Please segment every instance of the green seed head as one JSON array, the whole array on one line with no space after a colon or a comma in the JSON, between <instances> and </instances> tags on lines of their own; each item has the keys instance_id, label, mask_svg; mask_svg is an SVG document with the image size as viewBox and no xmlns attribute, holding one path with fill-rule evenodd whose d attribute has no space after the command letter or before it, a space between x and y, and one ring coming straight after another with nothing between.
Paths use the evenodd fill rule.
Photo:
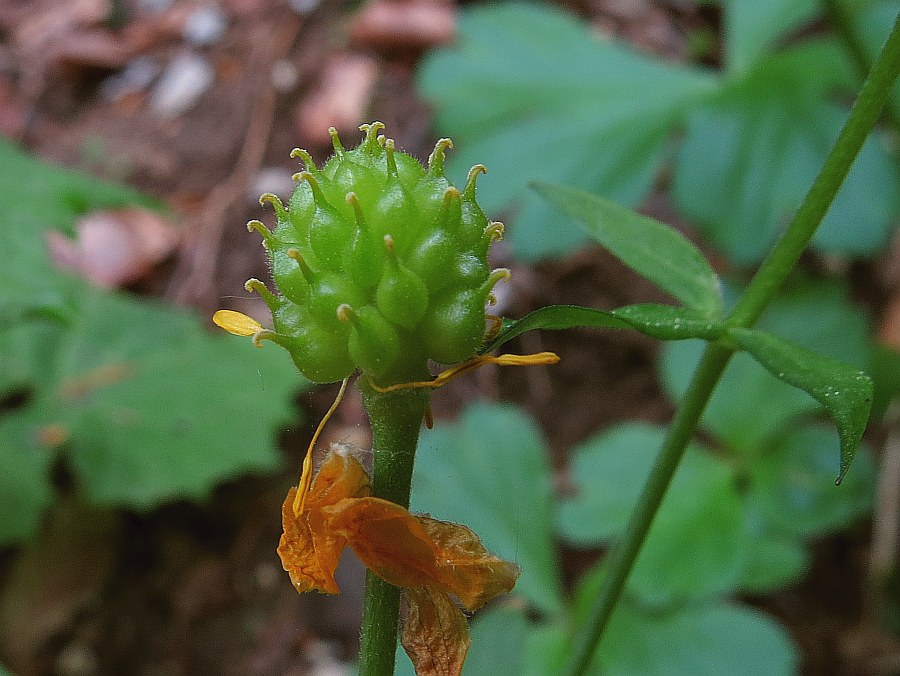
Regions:
<instances>
[{"instance_id":1,"label":"green seed head","mask_svg":"<svg viewBox=\"0 0 900 676\"><path fill-rule=\"evenodd\" d=\"M378 122L359 127L366 135L357 147L345 150L335 130L331 130L335 153L322 167L316 167L308 152L296 148L290 155L302 159L306 169L294 176L298 184L287 206L268 193L260 199L275 209L277 225L271 232L255 220L248 226L262 234L279 295L271 294L257 281L250 287L264 294L273 314L275 331L258 336L286 347L301 372L316 383L340 380L359 368L385 386L424 371L428 359L447 365L473 357L485 340L485 305L493 285L509 273L490 270L487 260L489 245L502 234L502 225L489 222L475 199L475 178L485 170L480 164L473 168L463 191L452 186L444 175L445 151L453 146L449 139L439 140L425 168L413 157L397 150L393 141L378 133L385 127Z\"/></svg>"}]
</instances>

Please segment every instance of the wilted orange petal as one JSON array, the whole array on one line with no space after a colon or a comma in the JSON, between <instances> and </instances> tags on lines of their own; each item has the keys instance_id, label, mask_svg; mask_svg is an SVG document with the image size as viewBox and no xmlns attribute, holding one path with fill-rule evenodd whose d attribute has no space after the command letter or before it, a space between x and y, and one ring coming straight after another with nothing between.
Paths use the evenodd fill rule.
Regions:
<instances>
[{"instance_id":1,"label":"wilted orange petal","mask_svg":"<svg viewBox=\"0 0 900 676\"><path fill-rule=\"evenodd\" d=\"M334 594L339 593L339 588L333 577L341 553L346 543L343 537L335 537L327 532L320 512L303 511L298 517L293 510L294 499L297 489L292 486L282 507L283 533L277 550L284 569L288 572L297 591L301 593L315 589L324 592Z\"/></svg>"},{"instance_id":2,"label":"wilted orange petal","mask_svg":"<svg viewBox=\"0 0 900 676\"><path fill-rule=\"evenodd\" d=\"M332 530L328 525L322 512L322 508L346 498L367 495L369 491L369 478L361 464L349 454L331 451L315 478L306 502L306 507L299 515L295 515L293 507L297 489L292 487L287 496L282 508L283 532L277 551L298 592L304 592L316 589L323 592L335 594L340 591L334 577L334 572L346 541L343 535Z\"/></svg>"},{"instance_id":3,"label":"wilted orange petal","mask_svg":"<svg viewBox=\"0 0 900 676\"><path fill-rule=\"evenodd\" d=\"M476 610L497 596L510 592L520 573L519 567L492 554L485 548L476 534L467 527L455 523L442 521L425 516L416 516L420 523L428 533L443 558L440 561L441 578L459 599L463 606L470 611Z\"/></svg>"},{"instance_id":4,"label":"wilted orange petal","mask_svg":"<svg viewBox=\"0 0 900 676\"><path fill-rule=\"evenodd\" d=\"M492 598L511 589L518 575L518 567L489 553L471 530L460 525L415 515L396 504L376 498L369 497L343 501L324 510L332 530L344 536L362 561L379 576L395 586L410 588L428 587L435 591L456 595L467 609L476 609Z\"/></svg>"},{"instance_id":5,"label":"wilted orange petal","mask_svg":"<svg viewBox=\"0 0 900 676\"><path fill-rule=\"evenodd\" d=\"M417 676L459 676L470 644L470 640L466 618L447 595L426 589L406 589L405 594L410 609L402 630L401 641L414 666Z\"/></svg>"},{"instance_id":6,"label":"wilted orange petal","mask_svg":"<svg viewBox=\"0 0 900 676\"><path fill-rule=\"evenodd\" d=\"M316 474L311 486L307 501L310 510L319 509L332 505L346 498L362 497L370 495L370 480L368 474L363 466L345 445L334 444L329 450L322 465Z\"/></svg>"}]
</instances>

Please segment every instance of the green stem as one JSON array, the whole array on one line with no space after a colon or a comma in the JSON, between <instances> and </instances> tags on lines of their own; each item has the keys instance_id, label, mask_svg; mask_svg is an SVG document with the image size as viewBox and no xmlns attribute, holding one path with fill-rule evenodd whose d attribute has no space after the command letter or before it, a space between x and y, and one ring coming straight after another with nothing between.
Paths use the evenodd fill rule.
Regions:
<instances>
[{"instance_id":1,"label":"green stem","mask_svg":"<svg viewBox=\"0 0 900 676\"><path fill-rule=\"evenodd\" d=\"M900 68L900 16L888 40L875 62L845 124L816 179L785 233L761 266L728 319L732 326L750 327L774 297L811 239L838 191L863 143L880 115ZM688 444L717 383L735 349L721 341L708 344L681 403L622 540L611 554L609 572L591 610L587 623L579 630L565 674L579 676L585 673L624 588L625 583Z\"/></svg>"},{"instance_id":2,"label":"green stem","mask_svg":"<svg viewBox=\"0 0 900 676\"><path fill-rule=\"evenodd\" d=\"M712 342L707 348L695 372L685 397L682 401L660 453L652 469L627 528L624 538L611 555L609 572L587 622L576 643L567 674L585 674L598 643L624 588L624 584L643 543L658 509L715 386L733 352L728 348Z\"/></svg>"},{"instance_id":3,"label":"green stem","mask_svg":"<svg viewBox=\"0 0 900 676\"><path fill-rule=\"evenodd\" d=\"M372 430L374 462L372 480L372 494L408 508L415 451L428 400L428 393L424 390L408 390L385 394L374 391L362 376L359 382ZM360 676L389 676L393 674L397 640L400 596L400 590L368 571L366 578L359 670Z\"/></svg>"},{"instance_id":4,"label":"green stem","mask_svg":"<svg viewBox=\"0 0 900 676\"><path fill-rule=\"evenodd\" d=\"M872 67L847 120L813 184L782 238L762 264L728 320L734 326L750 327L774 297L808 245L850 169L855 158L883 110L900 67L900 15L890 35Z\"/></svg>"}]
</instances>

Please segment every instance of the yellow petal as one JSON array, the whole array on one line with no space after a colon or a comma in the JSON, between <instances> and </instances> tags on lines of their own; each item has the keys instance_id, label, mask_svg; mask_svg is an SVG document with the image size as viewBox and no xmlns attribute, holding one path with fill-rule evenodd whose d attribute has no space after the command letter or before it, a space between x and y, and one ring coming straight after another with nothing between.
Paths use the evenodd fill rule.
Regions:
<instances>
[{"instance_id":1,"label":"yellow petal","mask_svg":"<svg viewBox=\"0 0 900 676\"><path fill-rule=\"evenodd\" d=\"M467 609L474 610L499 594L507 592L512 588L519 573L518 567L491 554L471 530L461 525L415 515L398 505L378 498L367 497L342 501L323 510L332 530L344 536L362 561L375 573L393 585L408 588L428 588L442 593L455 595Z\"/></svg>"},{"instance_id":2,"label":"yellow petal","mask_svg":"<svg viewBox=\"0 0 900 676\"><path fill-rule=\"evenodd\" d=\"M264 329L256 320L242 313L230 310L218 310L213 316L213 321L216 325L234 335L243 336L251 336Z\"/></svg>"},{"instance_id":3,"label":"yellow petal","mask_svg":"<svg viewBox=\"0 0 900 676\"><path fill-rule=\"evenodd\" d=\"M406 595L409 611L401 632L401 643L414 665L417 676L459 676L470 644L470 640L466 618L448 596L426 589L407 589Z\"/></svg>"}]
</instances>

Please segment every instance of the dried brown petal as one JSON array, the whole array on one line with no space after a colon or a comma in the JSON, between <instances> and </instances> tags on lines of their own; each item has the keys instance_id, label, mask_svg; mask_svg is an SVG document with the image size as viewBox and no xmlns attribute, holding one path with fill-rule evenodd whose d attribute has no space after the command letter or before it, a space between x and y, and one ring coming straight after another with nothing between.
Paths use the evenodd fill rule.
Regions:
<instances>
[{"instance_id":1,"label":"dried brown petal","mask_svg":"<svg viewBox=\"0 0 900 676\"><path fill-rule=\"evenodd\" d=\"M447 595L427 589L407 589L406 594L409 612L402 629L401 642L414 665L417 676L460 676L470 643L466 618Z\"/></svg>"}]
</instances>

